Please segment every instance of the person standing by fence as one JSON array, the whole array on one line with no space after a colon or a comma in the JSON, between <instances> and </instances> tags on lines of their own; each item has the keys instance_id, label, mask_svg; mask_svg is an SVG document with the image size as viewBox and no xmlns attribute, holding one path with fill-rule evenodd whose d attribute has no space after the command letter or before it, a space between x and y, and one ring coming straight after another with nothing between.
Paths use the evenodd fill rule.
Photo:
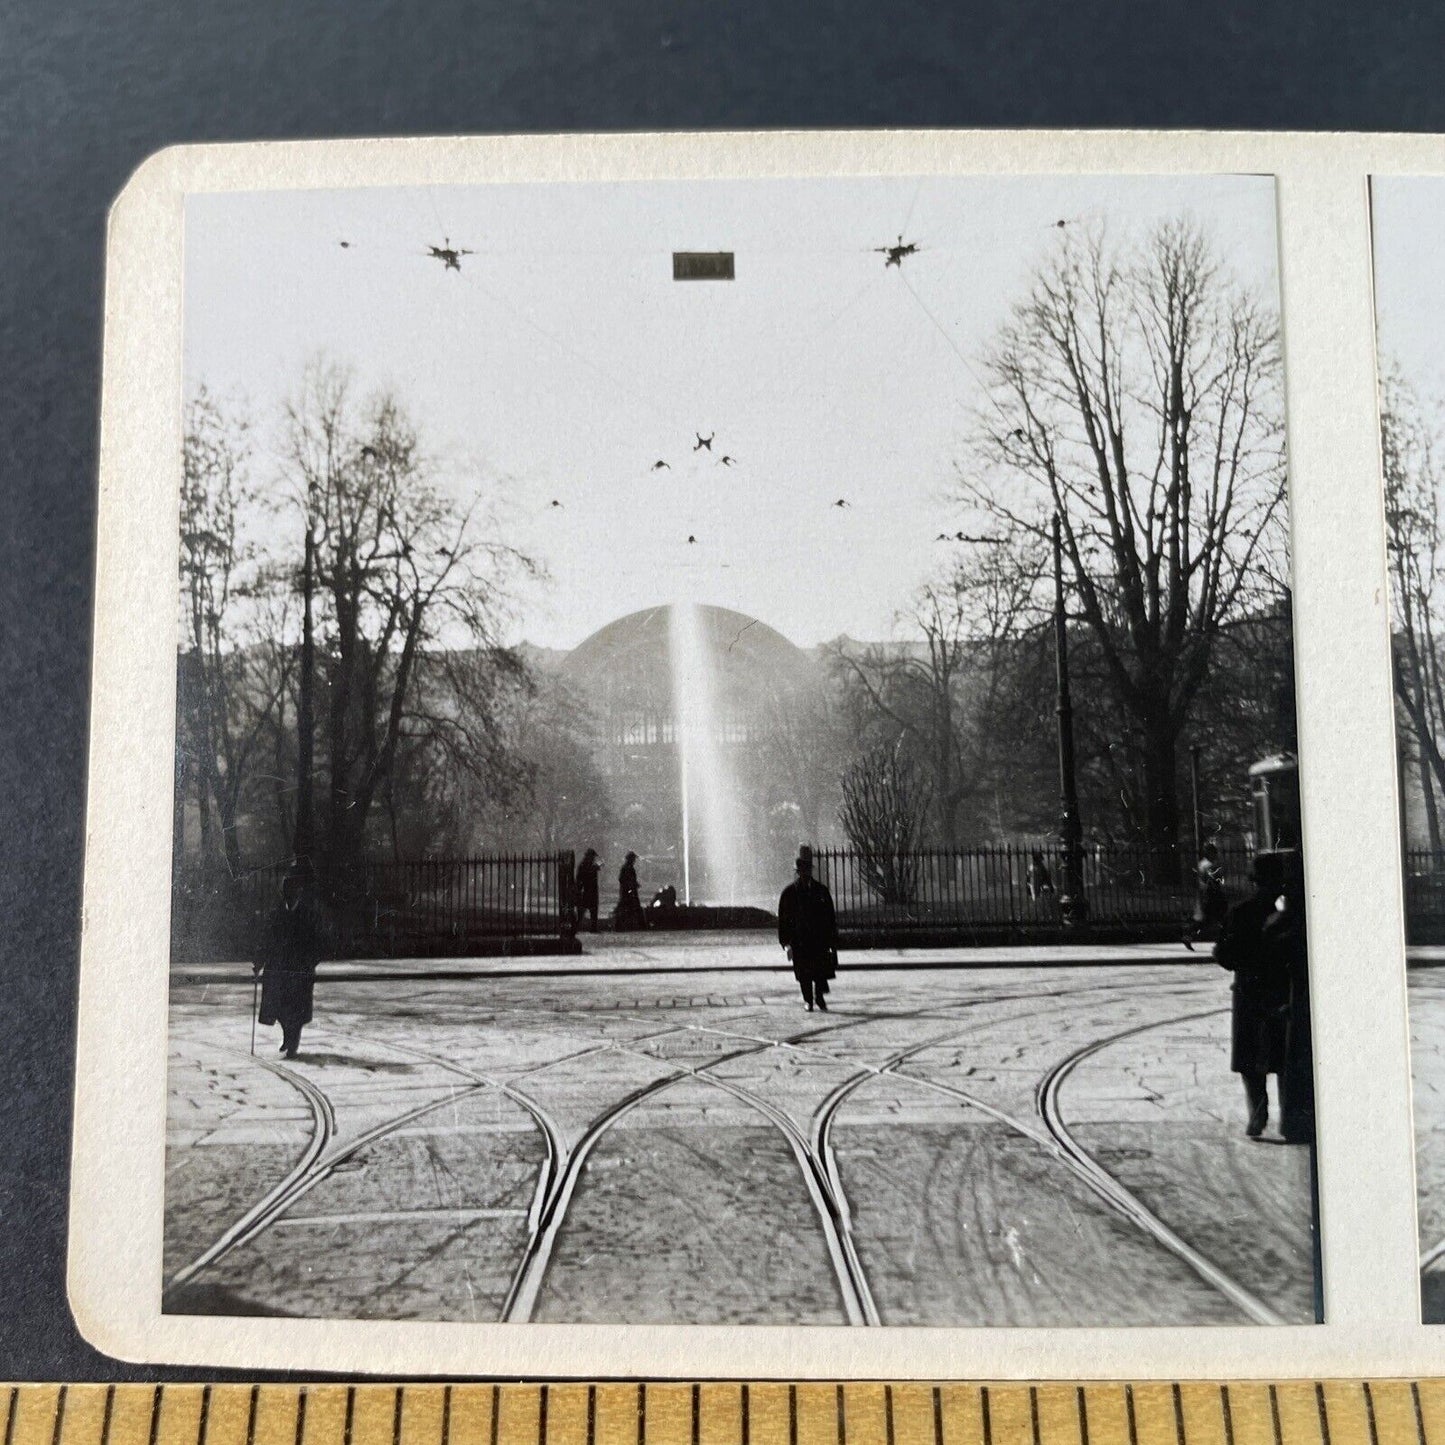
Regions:
<instances>
[{"instance_id":1,"label":"person standing by fence","mask_svg":"<svg viewBox=\"0 0 1445 1445\"><path fill-rule=\"evenodd\" d=\"M315 975L320 956L320 935L313 881L308 873L294 868L283 879L280 900L269 921L261 951L252 968L262 979L258 1020L263 1025L281 1024L282 1033L281 1051L288 1060L297 1058L302 1027L312 1020Z\"/></svg>"},{"instance_id":2,"label":"person standing by fence","mask_svg":"<svg viewBox=\"0 0 1445 1445\"><path fill-rule=\"evenodd\" d=\"M1193 951L1194 941L1213 939L1225 921L1229 908L1223 885L1223 875L1218 863L1219 851L1215 842L1205 842L1201 849L1201 855L1196 865L1196 903L1191 921L1185 928L1182 940L1186 949Z\"/></svg>"},{"instance_id":3,"label":"person standing by fence","mask_svg":"<svg viewBox=\"0 0 1445 1445\"><path fill-rule=\"evenodd\" d=\"M789 957L807 1009L811 1012L815 1006L827 1012L828 981L836 977L838 937L834 904L828 887L813 877L813 861L811 847L802 846L795 864L797 876L781 893L778 908L779 941Z\"/></svg>"},{"instance_id":4,"label":"person standing by fence","mask_svg":"<svg viewBox=\"0 0 1445 1445\"><path fill-rule=\"evenodd\" d=\"M636 865L637 854L629 851L619 872L619 894L615 917L615 927L617 931L646 929L647 923L640 900L640 889Z\"/></svg>"},{"instance_id":5,"label":"person standing by fence","mask_svg":"<svg viewBox=\"0 0 1445 1445\"><path fill-rule=\"evenodd\" d=\"M1254 895L1231 907L1214 950L1214 959L1234 974L1233 987L1231 1069L1242 1078L1248 1108L1247 1137L1259 1138L1268 1122L1267 1075L1281 1076L1285 1069L1289 1002L1289 974L1279 948L1265 930L1274 917L1284 884L1283 860L1279 853L1259 853L1253 861Z\"/></svg>"},{"instance_id":6,"label":"person standing by fence","mask_svg":"<svg viewBox=\"0 0 1445 1445\"><path fill-rule=\"evenodd\" d=\"M579 927L584 916L590 914L592 933L598 931L600 862L595 849L588 847L577 865L575 881L577 920Z\"/></svg>"}]
</instances>

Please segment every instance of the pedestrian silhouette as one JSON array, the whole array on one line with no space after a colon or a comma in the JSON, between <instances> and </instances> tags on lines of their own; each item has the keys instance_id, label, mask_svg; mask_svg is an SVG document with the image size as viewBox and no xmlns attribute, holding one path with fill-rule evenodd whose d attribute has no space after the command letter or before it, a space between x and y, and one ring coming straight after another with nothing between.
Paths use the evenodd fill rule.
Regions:
<instances>
[{"instance_id":1,"label":"pedestrian silhouette","mask_svg":"<svg viewBox=\"0 0 1445 1445\"><path fill-rule=\"evenodd\" d=\"M1285 1065L1288 1027L1289 976L1279 948L1265 934L1266 925L1273 919L1284 884L1283 857L1278 853L1257 853L1252 866L1255 894L1230 908L1214 950L1214 959L1233 974L1231 1067L1243 1081L1248 1112L1246 1135L1258 1139L1267 1125L1269 1109L1267 1075L1280 1075Z\"/></svg>"},{"instance_id":2,"label":"pedestrian silhouette","mask_svg":"<svg viewBox=\"0 0 1445 1445\"><path fill-rule=\"evenodd\" d=\"M795 862L796 878L781 893L778 906L778 937L790 961L807 1009L811 1012L815 1006L827 1012L828 982L836 977L838 938L834 905L829 888L813 876L812 848L803 845Z\"/></svg>"},{"instance_id":3,"label":"pedestrian silhouette","mask_svg":"<svg viewBox=\"0 0 1445 1445\"><path fill-rule=\"evenodd\" d=\"M1205 842L1201 849L1201 855L1196 865L1196 901L1191 920L1185 927L1182 940L1186 949L1193 951L1194 943L1202 939L1207 940L1216 937L1228 914L1228 903L1223 884L1224 875L1218 864L1218 847L1212 842Z\"/></svg>"},{"instance_id":4,"label":"pedestrian silhouette","mask_svg":"<svg viewBox=\"0 0 1445 1445\"><path fill-rule=\"evenodd\" d=\"M637 854L628 851L618 877L619 891L614 924L616 932L646 929L647 923L640 900L639 883L636 867Z\"/></svg>"},{"instance_id":5,"label":"pedestrian silhouette","mask_svg":"<svg viewBox=\"0 0 1445 1445\"><path fill-rule=\"evenodd\" d=\"M1288 1001L1286 1012L1284 1063L1279 1077L1280 1133L1287 1144L1313 1144L1315 1135L1314 1108L1314 1082L1304 881L1301 855L1296 850L1284 854L1284 879L1281 906L1264 924L1265 943L1274 953L1288 980Z\"/></svg>"},{"instance_id":6,"label":"pedestrian silhouette","mask_svg":"<svg viewBox=\"0 0 1445 1445\"><path fill-rule=\"evenodd\" d=\"M282 881L281 897L268 923L265 939L252 968L261 981L258 1022L264 1026L279 1024L282 1031L280 1050L288 1060L297 1058L302 1027L312 1021L315 974L320 957L320 938L314 887L309 870L294 867Z\"/></svg>"},{"instance_id":7,"label":"pedestrian silhouette","mask_svg":"<svg viewBox=\"0 0 1445 1445\"><path fill-rule=\"evenodd\" d=\"M592 933L598 930L600 863L595 849L588 847L577 865L575 880L576 909L579 926L584 916L590 915Z\"/></svg>"}]
</instances>

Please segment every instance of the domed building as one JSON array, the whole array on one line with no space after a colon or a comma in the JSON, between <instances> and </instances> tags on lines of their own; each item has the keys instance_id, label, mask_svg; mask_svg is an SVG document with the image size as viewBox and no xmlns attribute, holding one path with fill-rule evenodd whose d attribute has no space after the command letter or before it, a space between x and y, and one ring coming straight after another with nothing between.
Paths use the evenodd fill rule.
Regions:
<instances>
[{"instance_id":1,"label":"domed building","mask_svg":"<svg viewBox=\"0 0 1445 1445\"><path fill-rule=\"evenodd\" d=\"M790 872L796 843L816 836L829 783L838 771L824 744L825 699L816 660L759 619L718 606L658 606L620 617L586 638L560 663L563 678L599 721L597 767L606 781L616 825L603 854L614 867L627 849L637 852L644 897L670 883L695 902L772 904Z\"/></svg>"}]
</instances>

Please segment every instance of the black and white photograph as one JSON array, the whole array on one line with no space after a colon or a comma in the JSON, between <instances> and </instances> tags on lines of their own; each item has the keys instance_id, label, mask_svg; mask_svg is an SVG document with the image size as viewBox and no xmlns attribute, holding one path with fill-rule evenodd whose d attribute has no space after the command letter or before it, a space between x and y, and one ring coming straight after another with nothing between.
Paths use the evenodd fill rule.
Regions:
<instances>
[{"instance_id":1,"label":"black and white photograph","mask_svg":"<svg viewBox=\"0 0 1445 1445\"><path fill-rule=\"evenodd\" d=\"M1423 1322L1445 1323L1445 977L1445 846L1441 832L1445 795L1445 485L1445 355L1440 343L1445 319L1445 287L1439 274L1435 242L1445 211L1445 178L1392 176L1372 178L1371 191L1379 357L1381 455L1388 551L1404 873L1411 1059L1415 1113L1417 1202Z\"/></svg>"},{"instance_id":2,"label":"black and white photograph","mask_svg":"<svg viewBox=\"0 0 1445 1445\"><path fill-rule=\"evenodd\" d=\"M1114 1326L1314 1324L1322 1315L1314 1198L1314 1088L1297 734L1276 190L1270 175L921 175L236 190L185 198L175 730L162 1305L166 1315L555 1324ZM1442 606L1435 356L1445 290L1424 288L1435 223L1396 227L1395 283L1379 250L1386 423L1412 919L1426 964L1442 862L1445 700L1434 639ZM1429 1069L1445 1033L1425 966L1411 976L1422 1161L1435 1128ZM1445 1218L1422 1170L1422 1230L1445 1238Z\"/></svg>"}]
</instances>

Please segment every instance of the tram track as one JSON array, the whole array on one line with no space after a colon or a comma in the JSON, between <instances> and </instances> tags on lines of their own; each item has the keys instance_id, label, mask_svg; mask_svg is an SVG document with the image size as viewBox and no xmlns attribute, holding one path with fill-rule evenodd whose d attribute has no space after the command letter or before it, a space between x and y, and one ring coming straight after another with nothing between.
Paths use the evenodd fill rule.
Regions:
<instances>
[{"instance_id":1,"label":"tram track","mask_svg":"<svg viewBox=\"0 0 1445 1445\"><path fill-rule=\"evenodd\" d=\"M438 1054L344 1029L330 1029L339 1039L380 1047L437 1067L464 1081L464 1086L374 1127L337 1149L335 1109L325 1094L303 1075L266 1059L253 1060L295 1086L306 1100L314 1118L311 1140L286 1176L167 1284L170 1294L270 1227L308 1192L363 1149L421 1117L494 1089L525 1110L542 1137L545 1152L526 1216L527 1240L500 1310L503 1322L523 1322L533 1318L559 1235L590 1153L616 1123L644 1102L690 1079L715 1088L753 1109L783 1134L796 1160L820 1222L849 1324L877 1325L881 1320L853 1234L852 1216L832 1142L833 1125L841 1105L869 1079L889 1075L952 1095L1043 1144L1109 1205L1149 1230L1123 1196L1128 1192L1075 1143L1076 1154L1049 1132L1032 1128L960 1090L901 1071L901 1066L918 1054L999 1022L974 1016L851 1076L829 1094L805 1130L782 1110L735 1080L715 1076L711 1071L780 1047L807 1055L810 1041L869 1024L947 1016L946 1009L973 1009L1011 1002L1063 1003L1082 994L1108 992L1107 984L959 1000L901 1013L853 1015L778 1040L695 1026L686 1027L746 1041L744 1045L694 1067L660 1057L638 1046L681 1031L676 1025L620 1044L614 1041L547 1062L504 1081ZM571 1146L557 1121L518 1081L594 1052L627 1051L673 1071L634 1089L591 1119ZM1156 1021L1091 1043L1050 1072L1054 1087L1038 1096L1056 1113L1056 1090L1074 1064L1117 1039L1176 1020ZM826 1053L818 1061L838 1063Z\"/></svg>"},{"instance_id":2,"label":"tram track","mask_svg":"<svg viewBox=\"0 0 1445 1445\"><path fill-rule=\"evenodd\" d=\"M831 1142L832 1124L841 1105L868 1080L885 1075L948 1096L1041 1145L1101 1202L1181 1260L1205 1282L1256 1324L1279 1324L1287 1322L1278 1313L1182 1237L1079 1144L1063 1120L1058 1101L1059 1090L1073 1069L1093 1054L1125 1038L1178 1023L1214 1016L1228 1011L1227 1007L1191 1012L1130 1027L1082 1046L1048 1069L1034 1089L1039 1125L1026 1121L957 1086L906 1071L902 1066L935 1044L927 1041L900 1051L875 1072L856 1076L834 1091L821 1110L814 1131L818 1149L824 1154L839 1199L845 1197Z\"/></svg>"}]
</instances>

